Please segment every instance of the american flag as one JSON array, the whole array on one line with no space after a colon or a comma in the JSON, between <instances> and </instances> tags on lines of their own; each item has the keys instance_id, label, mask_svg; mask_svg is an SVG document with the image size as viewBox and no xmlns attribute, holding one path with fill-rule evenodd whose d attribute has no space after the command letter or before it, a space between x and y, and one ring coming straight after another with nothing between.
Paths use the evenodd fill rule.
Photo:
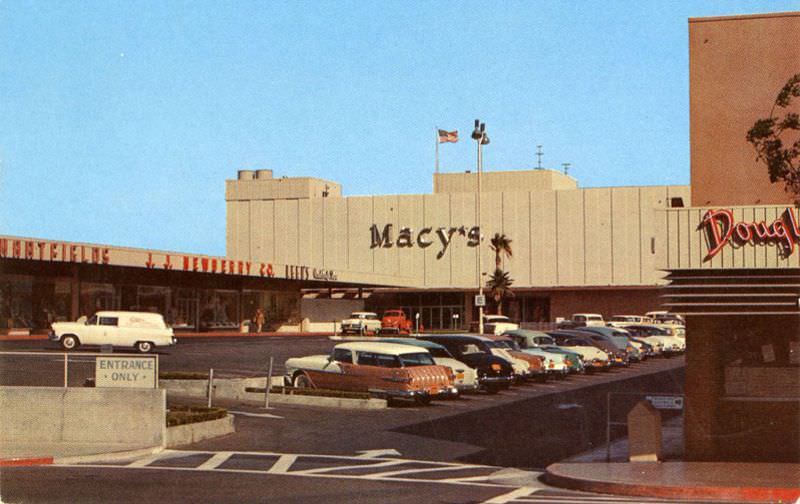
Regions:
<instances>
[{"instance_id":1,"label":"american flag","mask_svg":"<svg viewBox=\"0 0 800 504\"><path fill-rule=\"evenodd\" d=\"M458 130L452 131L448 131L440 129L438 131L438 139L439 143L445 143L450 142L454 143L458 141Z\"/></svg>"}]
</instances>

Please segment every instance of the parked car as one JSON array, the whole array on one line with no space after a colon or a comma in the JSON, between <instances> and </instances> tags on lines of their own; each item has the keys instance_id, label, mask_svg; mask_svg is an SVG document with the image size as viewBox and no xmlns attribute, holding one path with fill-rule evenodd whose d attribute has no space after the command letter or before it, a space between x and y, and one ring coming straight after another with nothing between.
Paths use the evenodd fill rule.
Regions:
<instances>
[{"instance_id":1,"label":"parked car","mask_svg":"<svg viewBox=\"0 0 800 504\"><path fill-rule=\"evenodd\" d=\"M168 327L161 314L148 312L116 311L100 311L88 319L82 318L75 322L55 322L51 324L51 329L48 340L60 343L65 350L72 350L82 345L87 346L93 346L132 347L142 353L147 353L158 347L167 347L177 343L172 328Z\"/></svg>"},{"instance_id":2,"label":"parked car","mask_svg":"<svg viewBox=\"0 0 800 504\"><path fill-rule=\"evenodd\" d=\"M655 346L660 347L662 355L667 357L681 353L685 350L686 346L685 339L677 336L673 328L653 325L631 325L624 328L635 337L639 338Z\"/></svg>"},{"instance_id":3,"label":"parked car","mask_svg":"<svg viewBox=\"0 0 800 504\"><path fill-rule=\"evenodd\" d=\"M454 375L449 367L436 364L430 352L417 346L375 342L349 342L336 345L330 355L317 355L288 359L285 364L286 373L284 379L286 384L300 388L315 388L364 392L389 399L411 399L424 405L434 398L452 397L458 393L453 384Z\"/></svg>"},{"instance_id":4,"label":"parked car","mask_svg":"<svg viewBox=\"0 0 800 504\"><path fill-rule=\"evenodd\" d=\"M543 332L524 329L506 332L503 336L510 336L522 351L533 350L541 350L547 358L551 353L555 353L563 355L569 372L574 373L581 373L585 371L585 365L582 353L578 352L558 346L552 337Z\"/></svg>"},{"instance_id":5,"label":"parked car","mask_svg":"<svg viewBox=\"0 0 800 504\"><path fill-rule=\"evenodd\" d=\"M529 367L527 372L522 379L528 380L532 379L543 382L546 381L548 374L547 359L544 355L525 352L515 343L513 339L506 335L487 335L486 337L493 341L491 346L496 354L500 356L508 355L515 360L521 360L526 362ZM502 354L496 351L503 350Z\"/></svg>"},{"instance_id":6,"label":"parked car","mask_svg":"<svg viewBox=\"0 0 800 504\"><path fill-rule=\"evenodd\" d=\"M510 320L507 316L501 315L484 315L484 334L501 334L506 331L517 329L519 328L519 324ZM477 333L477 322L473 322L473 330Z\"/></svg>"},{"instance_id":7,"label":"parked car","mask_svg":"<svg viewBox=\"0 0 800 504\"><path fill-rule=\"evenodd\" d=\"M508 361L493 354L490 347L486 344L487 339L471 335L424 335L417 339L435 342L443 346L459 361L463 362L477 371L479 387L492 395L502 389L508 389L514 380L514 370Z\"/></svg>"},{"instance_id":8,"label":"parked car","mask_svg":"<svg viewBox=\"0 0 800 504\"><path fill-rule=\"evenodd\" d=\"M611 359L608 353L599 348L586 338L574 336L569 336L559 340L548 335L554 342L557 345L561 348L577 352L581 354L586 371L592 371L599 370L608 371L612 365Z\"/></svg>"},{"instance_id":9,"label":"parked car","mask_svg":"<svg viewBox=\"0 0 800 504\"><path fill-rule=\"evenodd\" d=\"M404 311L400 309L391 309L385 311L381 322L380 332L383 334L388 334L392 333L397 334L411 334L412 330L412 324L411 320L407 318Z\"/></svg>"},{"instance_id":10,"label":"parked car","mask_svg":"<svg viewBox=\"0 0 800 504\"><path fill-rule=\"evenodd\" d=\"M652 322L662 324L685 325L685 320L681 315L677 314L667 311L650 311L645 316L650 318Z\"/></svg>"},{"instance_id":11,"label":"parked car","mask_svg":"<svg viewBox=\"0 0 800 504\"><path fill-rule=\"evenodd\" d=\"M567 336L580 337L607 353L609 355L612 366L629 366L628 355L626 351L620 348L612 341L603 335L598 333L579 330L583 328L568 330L548 331L547 334L553 336L560 345L561 339Z\"/></svg>"},{"instance_id":12,"label":"parked car","mask_svg":"<svg viewBox=\"0 0 800 504\"><path fill-rule=\"evenodd\" d=\"M454 385L458 389L459 393L478 390L479 386L476 370L464 363L455 359L451 353L445 347L434 342L415 338L383 338L379 341L382 342L418 346L427 350L431 355L437 365L442 365L451 368L454 374Z\"/></svg>"},{"instance_id":13,"label":"parked car","mask_svg":"<svg viewBox=\"0 0 800 504\"><path fill-rule=\"evenodd\" d=\"M639 315L613 315L608 321L606 325L610 327L623 327L630 324L644 324L651 323L654 321L648 317Z\"/></svg>"},{"instance_id":14,"label":"parked car","mask_svg":"<svg viewBox=\"0 0 800 504\"><path fill-rule=\"evenodd\" d=\"M601 314L585 313L576 313L571 316L569 320L562 320L557 323L557 328L562 329L570 329L589 326L604 326L605 322Z\"/></svg>"},{"instance_id":15,"label":"parked car","mask_svg":"<svg viewBox=\"0 0 800 504\"><path fill-rule=\"evenodd\" d=\"M578 329L581 331L596 333L602 335L607 338L626 353L629 362L638 362L642 360L642 356L639 348L629 338L630 335L624 330L612 327L605 327L593 326Z\"/></svg>"},{"instance_id":16,"label":"parked car","mask_svg":"<svg viewBox=\"0 0 800 504\"><path fill-rule=\"evenodd\" d=\"M362 335L367 334L376 334L381 328L381 322L376 313L370 312L353 312L348 319L344 319L341 323L341 330L342 334L358 334Z\"/></svg>"}]
</instances>

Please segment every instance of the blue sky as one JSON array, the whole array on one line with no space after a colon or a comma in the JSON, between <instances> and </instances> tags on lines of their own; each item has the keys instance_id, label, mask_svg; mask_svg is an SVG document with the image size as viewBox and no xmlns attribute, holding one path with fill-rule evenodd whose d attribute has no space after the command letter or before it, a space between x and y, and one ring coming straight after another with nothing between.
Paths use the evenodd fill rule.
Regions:
<instances>
[{"instance_id":1,"label":"blue sky","mask_svg":"<svg viewBox=\"0 0 800 504\"><path fill-rule=\"evenodd\" d=\"M434 167L434 127L460 130L461 142L440 146L441 171L461 171L475 167L475 143L468 138L475 117L484 120L492 141L484 150L485 170L522 169L536 166L536 145L543 145L543 166L558 169L566 162L582 187L689 183L688 18L695 17L800 10L800 1L652 2L641 1L411 2L366 1L218 2L40 2L0 0L0 234L223 255L225 251L224 180L235 178L237 169L270 168L276 176L314 176L342 183L345 195L431 193Z\"/></svg>"}]
</instances>

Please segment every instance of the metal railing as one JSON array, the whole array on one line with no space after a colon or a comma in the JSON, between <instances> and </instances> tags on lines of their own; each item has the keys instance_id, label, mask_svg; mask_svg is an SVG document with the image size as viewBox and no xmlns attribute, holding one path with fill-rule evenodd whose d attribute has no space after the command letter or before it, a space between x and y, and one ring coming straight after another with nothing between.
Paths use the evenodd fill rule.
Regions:
<instances>
[{"instance_id":1,"label":"metal railing","mask_svg":"<svg viewBox=\"0 0 800 504\"><path fill-rule=\"evenodd\" d=\"M98 357L131 358L147 358L154 359L154 369L156 380L156 389L159 366L158 355L150 355L123 353L93 352L68 353L62 352L0 351L0 385L45 386L58 386L52 383L59 383L65 388L73 386L86 386L87 380L95 378L95 364ZM38 367L32 369L25 364L30 364L30 358L39 359L50 359L52 364L44 366L44 371ZM74 371L76 367L84 369L83 373L77 377L72 373L72 385L70 383L70 368ZM58 361L60 381L53 380L55 364ZM84 370L88 367L92 367L90 373Z\"/></svg>"}]
</instances>

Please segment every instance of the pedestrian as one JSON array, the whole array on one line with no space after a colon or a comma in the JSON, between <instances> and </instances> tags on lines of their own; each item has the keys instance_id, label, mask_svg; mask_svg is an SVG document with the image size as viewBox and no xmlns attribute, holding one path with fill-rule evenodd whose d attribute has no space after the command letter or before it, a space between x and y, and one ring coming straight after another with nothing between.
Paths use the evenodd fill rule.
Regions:
<instances>
[{"instance_id":1,"label":"pedestrian","mask_svg":"<svg viewBox=\"0 0 800 504\"><path fill-rule=\"evenodd\" d=\"M253 322L255 323L256 327L256 332L260 333L265 323L265 316L263 311L261 308L257 308L254 318Z\"/></svg>"}]
</instances>

